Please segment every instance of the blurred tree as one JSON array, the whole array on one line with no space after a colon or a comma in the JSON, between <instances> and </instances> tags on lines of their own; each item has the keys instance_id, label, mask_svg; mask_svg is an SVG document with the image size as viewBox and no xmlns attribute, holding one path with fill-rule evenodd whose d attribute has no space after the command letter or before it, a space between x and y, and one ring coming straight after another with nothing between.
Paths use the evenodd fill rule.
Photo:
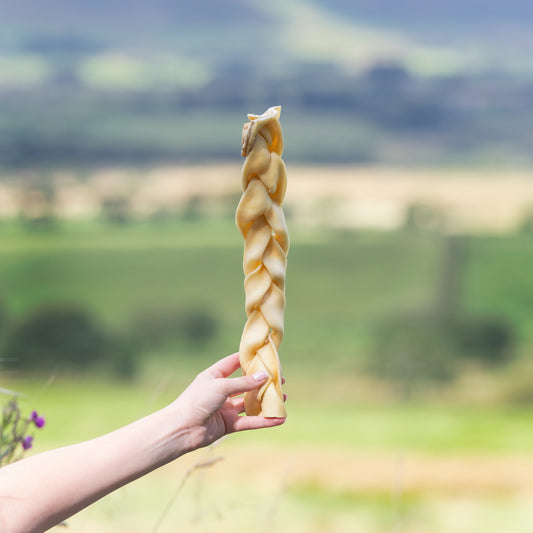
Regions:
<instances>
[{"instance_id":1,"label":"blurred tree","mask_svg":"<svg viewBox=\"0 0 533 533\"><path fill-rule=\"evenodd\" d=\"M371 372L398 385L404 396L408 396L421 382L429 381L447 381L455 376L455 348L453 339L448 334L447 326L435 320L429 315L420 313L391 319L380 323L374 333L374 351L369 363Z\"/></svg>"},{"instance_id":2,"label":"blurred tree","mask_svg":"<svg viewBox=\"0 0 533 533\"><path fill-rule=\"evenodd\" d=\"M528 235L533 235L533 208L530 208L524 215L518 229L518 232Z\"/></svg>"},{"instance_id":3,"label":"blurred tree","mask_svg":"<svg viewBox=\"0 0 533 533\"><path fill-rule=\"evenodd\" d=\"M108 332L86 311L74 305L66 304L54 304L37 308L14 324L7 333L2 352L3 356L16 362L19 368L31 371L61 372L68 371L83 371L93 369L111 369L123 375L131 375L133 371L133 353L130 346Z\"/></svg>"},{"instance_id":4,"label":"blurred tree","mask_svg":"<svg viewBox=\"0 0 533 533\"><path fill-rule=\"evenodd\" d=\"M184 317L182 325L184 337L189 344L198 348L203 346L217 333L217 322L213 314L208 309L194 309L188 311Z\"/></svg>"},{"instance_id":5,"label":"blurred tree","mask_svg":"<svg viewBox=\"0 0 533 533\"><path fill-rule=\"evenodd\" d=\"M434 314L437 320L446 323L451 323L456 320L459 312L463 288L464 269L466 264L466 257L467 247L462 237L455 235L445 235L442 239L442 256L440 264L440 271L436 285L436 293L434 303Z\"/></svg>"},{"instance_id":6,"label":"blurred tree","mask_svg":"<svg viewBox=\"0 0 533 533\"><path fill-rule=\"evenodd\" d=\"M182 218L187 221L194 221L198 220L202 218L202 212L204 203L204 199L198 194L193 194L186 200L182 214Z\"/></svg>"},{"instance_id":7,"label":"blurred tree","mask_svg":"<svg viewBox=\"0 0 533 533\"><path fill-rule=\"evenodd\" d=\"M446 224L446 217L442 210L436 207L421 203L415 203L408 206L403 226L405 230L410 231L417 232L436 233L440 234L444 231Z\"/></svg>"},{"instance_id":8,"label":"blurred tree","mask_svg":"<svg viewBox=\"0 0 533 533\"><path fill-rule=\"evenodd\" d=\"M132 319L130 328L131 336L138 345L147 350L162 348L174 345L180 342L185 342L190 348L201 348L215 336L218 330L218 322L213 312L209 308L193 307L188 308L144 310Z\"/></svg>"},{"instance_id":9,"label":"blurred tree","mask_svg":"<svg viewBox=\"0 0 533 533\"><path fill-rule=\"evenodd\" d=\"M23 222L28 226L34 228L50 228L54 227L56 222L55 209L56 190L52 179L46 173L34 176L28 181L22 189L22 195L20 205L20 216Z\"/></svg>"},{"instance_id":10,"label":"blurred tree","mask_svg":"<svg viewBox=\"0 0 533 533\"><path fill-rule=\"evenodd\" d=\"M375 331L373 355L368 366L372 372L399 384L406 395L420 382L451 380L465 362L475 362L488 368L508 362L514 356L515 334L512 325L502 317L465 316L461 309L461 300L464 289L463 284L467 253L467 243L461 236L443 235L442 240L442 258L435 286L436 290L432 306L425 311L404 315L381 322Z\"/></svg>"},{"instance_id":11,"label":"blurred tree","mask_svg":"<svg viewBox=\"0 0 533 533\"><path fill-rule=\"evenodd\" d=\"M130 202L126 196L110 196L101 200L101 209L103 217L106 221L116 224L124 224L130 222L131 218Z\"/></svg>"},{"instance_id":12,"label":"blurred tree","mask_svg":"<svg viewBox=\"0 0 533 533\"><path fill-rule=\"evenodd\" d=\"M478 361L487 366L495 366L500 365L510 360L514 354L514 349L516 342L514 330L511 324L502 317L476 317L472 318L462 318L451 325L453 335L456 339L458 351L465 358Z\"/></svg>"}]
</instances>

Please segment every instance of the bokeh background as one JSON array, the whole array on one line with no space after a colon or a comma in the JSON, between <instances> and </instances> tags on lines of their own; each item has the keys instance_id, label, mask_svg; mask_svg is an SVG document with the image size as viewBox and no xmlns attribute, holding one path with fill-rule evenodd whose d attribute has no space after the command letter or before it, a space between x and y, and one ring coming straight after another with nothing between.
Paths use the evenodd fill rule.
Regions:
<instances>
[{"instance_id":1,"label":"bokeh background","mask_svg":"<svg viewBox=\"0 0 533 533\"><path fill-rule=\"evenodd\" d=\"M21 404L46 414L47 426L35 437L36 452L94 437L167 404L201 369L237 349L245 319L241 237L232 220L240 195L240 136L247 115L281 104L289 182L285 209L292 239L287 276L286 333L280 353L287 382L289 420L281 429L236 436L166 467L121 490L69 520L70 532L158 532L251 531L452 533L530 532L533 521L533 320L533 175L533 6L517 0L462 1L387 0L201 1L0 0L0 347L2 386L22 393Z\"/></svg>"}]
</instances>

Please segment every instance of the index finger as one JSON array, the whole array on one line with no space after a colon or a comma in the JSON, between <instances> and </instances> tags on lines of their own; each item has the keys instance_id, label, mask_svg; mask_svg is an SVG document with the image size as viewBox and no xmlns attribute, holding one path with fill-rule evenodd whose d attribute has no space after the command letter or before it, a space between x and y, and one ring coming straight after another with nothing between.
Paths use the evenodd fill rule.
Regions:
<instances>
[{"instance_id":1,"label":"index finger","mask_svg":"<svg viewBox=\"0 0 533 533\"><path fill-rule=\"evenodd\" d=\"M211 375L214 378L224 378L229 376L235 372L240 366L239 353L234 353L220 360L207 369L207 373Z\"/></svg>"}]
</instances>

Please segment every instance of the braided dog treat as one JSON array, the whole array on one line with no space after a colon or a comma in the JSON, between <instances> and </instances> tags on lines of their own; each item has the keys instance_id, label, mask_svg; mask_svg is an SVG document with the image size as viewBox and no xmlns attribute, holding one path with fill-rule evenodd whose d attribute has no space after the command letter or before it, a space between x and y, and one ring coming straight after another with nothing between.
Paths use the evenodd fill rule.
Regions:
<instances>
[{"instance_id":1,"label":"braided dog treat","mask_svg":"<svg viewBox=\"0 0 533 533\"><path fill-rule=\"evenodd\" d=\"M282 133L279 119L281 106L269 108L263 115L248 115L250 122L243 125L242 154L246 158L242 170L243 194L236 211L236 223L245 240L243 259L244 281L247 321L244 327L240 345L240 360L242 369L246 375L265 370L269 376L267 382L257 391L245 393L244 399L246 414L268 417L285 417L286 413L281 388L281 370L278 353L284 330L283 317L285 302L285 283L286 257L289 247L289 238L284 216L281 206L286 192L286 174L284 162L281 158L283 147Z\"/></svg>"}]
</instances>

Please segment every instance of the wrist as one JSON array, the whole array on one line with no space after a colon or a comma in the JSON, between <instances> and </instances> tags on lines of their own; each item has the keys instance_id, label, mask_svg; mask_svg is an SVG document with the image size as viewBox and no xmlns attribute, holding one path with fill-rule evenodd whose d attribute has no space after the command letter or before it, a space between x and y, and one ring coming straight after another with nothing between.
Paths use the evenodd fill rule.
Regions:
<instances>
[{"instance_id":1,"label":"wrist","mask_svg":"<svg viewBox=\"0 0 533 533\"><path fill-rule=\"evenodd\" d=\"M171 404L157 412L153 413L155 430L152 443L154 456L159 458L158 462L162 465L172 461L189 452L194 449L193 438L189 427L183 416Z\"/></svg>"},{"instance_id":2,"label":"wrist","mask_svg":"<svg viewBox=\"0 0 533 533\"><path fill-rule=\"evenodd\" d=\"M169 443L172 443L170 447L176 455L170 460L173 460L186 453L196 450L209 444L214 441L218 437L209 434L209 430L207 426L199 421L197 416L193 415L194 409L187 405L183 405L178 399L164 409L168 422L168 427L171 428L167 437Z\"/></svg>"}]
</instances>

